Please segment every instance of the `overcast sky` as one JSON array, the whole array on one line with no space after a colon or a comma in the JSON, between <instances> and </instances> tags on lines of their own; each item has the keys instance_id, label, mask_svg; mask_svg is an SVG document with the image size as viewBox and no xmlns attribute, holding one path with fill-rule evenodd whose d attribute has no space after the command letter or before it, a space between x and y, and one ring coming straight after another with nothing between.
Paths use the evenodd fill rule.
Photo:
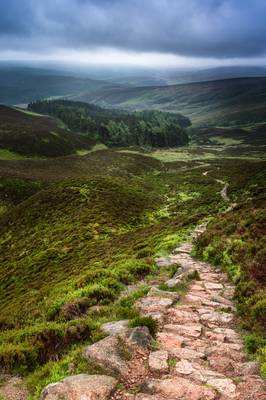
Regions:
<instances>
[{"instance_id":1,"label":"overcast sky","mask_svg":"<svg viewBox=\"0 0 266 400\"><path fill-rule=\"evenodd\" d=\"M153 66L229 65L234 64L266 64L266 0L0 0L0 60L32 60L100 63L104 64L113 63L135 64Z\"/></svg>"}]
</instances>

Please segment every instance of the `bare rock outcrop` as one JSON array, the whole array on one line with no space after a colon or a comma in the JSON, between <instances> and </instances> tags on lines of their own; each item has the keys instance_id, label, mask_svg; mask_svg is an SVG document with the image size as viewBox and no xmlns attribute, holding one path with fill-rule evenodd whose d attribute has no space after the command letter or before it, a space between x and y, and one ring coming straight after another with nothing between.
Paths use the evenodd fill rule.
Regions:
<instances>
[{"instance_id":1,"label":"bare rock outcrop","mask_svg":"<svg viewBox=\"0 0 266 400\"><path fill-rule=\"evenodd\" d=\"M71 376L59 382L46 386L42 392L40 400L86 400L108 400L114 391L117 383L116 379L112 377L105 375L91 375L81 374L79 375Z\"/></svg>"}]
</instances>

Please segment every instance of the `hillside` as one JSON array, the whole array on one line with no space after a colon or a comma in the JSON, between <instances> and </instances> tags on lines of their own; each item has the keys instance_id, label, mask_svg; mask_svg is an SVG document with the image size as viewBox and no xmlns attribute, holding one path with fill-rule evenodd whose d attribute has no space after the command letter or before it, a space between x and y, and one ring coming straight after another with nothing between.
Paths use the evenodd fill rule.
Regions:
<instances>
[{"instance_id":1,"label":"hillside","mask_svg":"<svg viewBox=\"0 0 266 400\"><path fill-rule=\"evenodd\" d=\"M0 298L2 306L0 314L0 357L2 371L24 374L31 391L36 397L45 384L59 379L69 374L68 365L73 362L75 372L95 372L95 364L85 363L82 354L82 346L86 343L92 343L103 337L100 327L103 322L127 318L132 319L139 317L137 310L133 307L134 301L146 294L151 281L162 282L176 270L175 265L158 269L155 260L158 256L166 255L186 237L188 231L205 218L209 218L226 209L228 204L220 194L222 188L221 179L230 182L230 195L234 200L242 202L259 195L263 181L264 163L258 161L210 160L207 166L211 173L205 176L206 166L196 161L164 163L146 155L112 150L104 150L91 153L84 157L72 156L46 160L32 160L0 161L1 187L1 225L0 234L1 256L1 283ZM136 288L124 298L119 297L129 284ZM144 286L137 286L142 279Z\"/></svg>"},{"instance_id":2,"label":"hillside","mask_svg":"<svg viewBox=\"0 0 266 400\"><path fill-rule=\"evenodd\" d=\"M28 104L29 102L45 98L75 95L79 94L85 91L93 91L109 84L103 81L95 80L87 78L83 78L70 76L66 73L61 73L57 71L33 68L13 67L0 67L0 103L9 105Z\"/></svg>"},{"instance_id":3,"label":"hillside","mask_svg":"<svg viewBox=\"0 0 266 400\"><path fill-rule=\"evenodd\" d=\"M168 86L148 87L131 87L129 88L121 86L113 87L104 87L93 93L88 93L84 92L75 96L70 96L74 100L84 101L111 107L118 107L131 110L156 109L165 111L181 113L191 119L193 125L204 126L231 126L265 121L266 116L265 111L266 99L265 95L266 83L266 78L244 78L232 79L186 84Z\"/></svg>"},{"instance_id":4,"label":"hillside","mask_svg":"<svg viewBox=\"0 0 266 400\"><path fill-rule=\"evenodd\" d=\"M0 105L0 152L1 158L19 158L19 156L30 157L57 157L75 153L79 150L86 149L90 149L95 142L87 137L76 134L71 132L61 125L58 121L53 118L43 116L22 110Z\"/></svg>"}]
</instances>

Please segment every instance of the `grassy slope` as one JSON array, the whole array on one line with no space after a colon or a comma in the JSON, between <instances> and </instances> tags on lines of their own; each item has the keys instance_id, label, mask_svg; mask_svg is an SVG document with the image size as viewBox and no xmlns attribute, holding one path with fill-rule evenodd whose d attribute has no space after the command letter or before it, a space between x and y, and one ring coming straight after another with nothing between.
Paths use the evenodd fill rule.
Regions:
<instances>
[{"instance_id":1,"label":"grassy slope","mask_svg":"<svg viewBox=\"0 0 266 400\"><path fill-rule=\"evenodd\" d=\"M52 118L36 115L26 113L20 110L0 105L0 146L3 158L8 159L16 158L16 153L18 153L18 159L22 156L30 157L34 156L45 157L53 157L62 156L74 153L78 150L83 149L89 149L93 144L89 138L71 132L59 126L56 120Z\"/></svg>"},{"instance_id":2,"label":"grassy slope","mask_svg":"<svg viewBox=\"0 0 266 400\"><path fill-rule=\"evenodd\" d=\"M37 186L21 188L23 179L10 177L5 184L10 190L10 203L17 204L3 215L1 221L1 312L0 319L3 332L0 338L0 356L2 368L26 372L59 356L70 357L72 345L76 342L92 341L99 336L99 323L105 319L131 317L135 315L128 301L113 307L113 302L118 296L124 285L139 280L144 276L155 271L154 254L171 250L184 236L184 232L205 216L217 211L223 205L219 195L219 184L213 184L213 180L203 179L200 172L186 171L179 172L183 164L175 163L165 167L158 161L148 157L135 154L123 154L107 151L91 153L94 164L102 164L105 156L110 168L104 173L98 169L98 174L93 170L79 179L62 181L55 183L46 181ZM90 311L90 307L100 303L103 307L100 314ZM121 174L118 167L122 160L124 167ZM208 198L210 206L205 206ZM48 379L54 379L48 373Z\"/></svg>"},{"instance_id":3,"label":"grassy slope","mask_svg":"<svg viewBox=\"0 0 266 400\"><path fill-rule=\"evenodd\" d=\"M8 205L0 220L1 272L0 301L2 306L0 312L0 357L2 370L19 372L26 375L32 391L36 396L46 383L57 380L69 374L68 363L74 363L74 373L85 372L95 372L95 367L84 362L81 353L82 345L97 340L101 335L98 327L104 321L121 318L132 318L137 315L132 306L135 297L145 294L145 287L129 298L115 302L125 285L138 282L145 276L159 273L154 264L154 257L159 254L165 254L177 245L189 230L200 221L226 209L227 205L220 196L221 184L215 182L214 177L230 181L232 190L230 195L242 201L251 195L255 195L253 184L259 184L258 171L263 170L263 164L259 162L220 160L210 160L207 169L211 171L208 176L201 175L205 168L195 168L199 163L191 161L163 163L153 158L135 153L123 153L106 150L91 153L84 157L67 157L56 160L1 162L0 176L7 167L10 176L1 179L3 201L6 192Z\"/></svg>"},{"instance_id":4,"label":"grassy slope","mask_svg":"<svg viewBox=\"0 0 266 400\"><path fill-rule=\"evenodd\" d=\"M266 78L241 78L224 80L158 87L147 87L127 88L122 86L112 87L104 87L93 93L88 93L84 92L78 95L73 97L73 99L111 106L116 106L131 109L157 109L174 112L179 112L191 119L193 125L210 126L221 126L242 124L244 123L265 121L265 107L266 99L265 94Z\"/></svg>"}]
</instances>

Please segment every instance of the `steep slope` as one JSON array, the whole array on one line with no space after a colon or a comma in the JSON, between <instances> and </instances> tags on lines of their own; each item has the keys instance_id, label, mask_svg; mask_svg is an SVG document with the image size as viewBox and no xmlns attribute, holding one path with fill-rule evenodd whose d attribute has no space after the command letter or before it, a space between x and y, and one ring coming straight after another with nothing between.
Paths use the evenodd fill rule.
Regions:
<instances>
[{"instance_id":1,"label":"steep slope","mask_svg":"<svg viewBox=\"0 0 266 400\"><path fill-rule=\"evenodd\" d=\"M38 156L41 157L57 157L75 153L78 149L89 149L94 142L88 138L71 132L64 128L60 127L58 122L54 119L25 111L0 105L0 154L11 158L13 153L28 157ZM16 154L12 157L16 159Z\"/></svg>"}]
</instances>

